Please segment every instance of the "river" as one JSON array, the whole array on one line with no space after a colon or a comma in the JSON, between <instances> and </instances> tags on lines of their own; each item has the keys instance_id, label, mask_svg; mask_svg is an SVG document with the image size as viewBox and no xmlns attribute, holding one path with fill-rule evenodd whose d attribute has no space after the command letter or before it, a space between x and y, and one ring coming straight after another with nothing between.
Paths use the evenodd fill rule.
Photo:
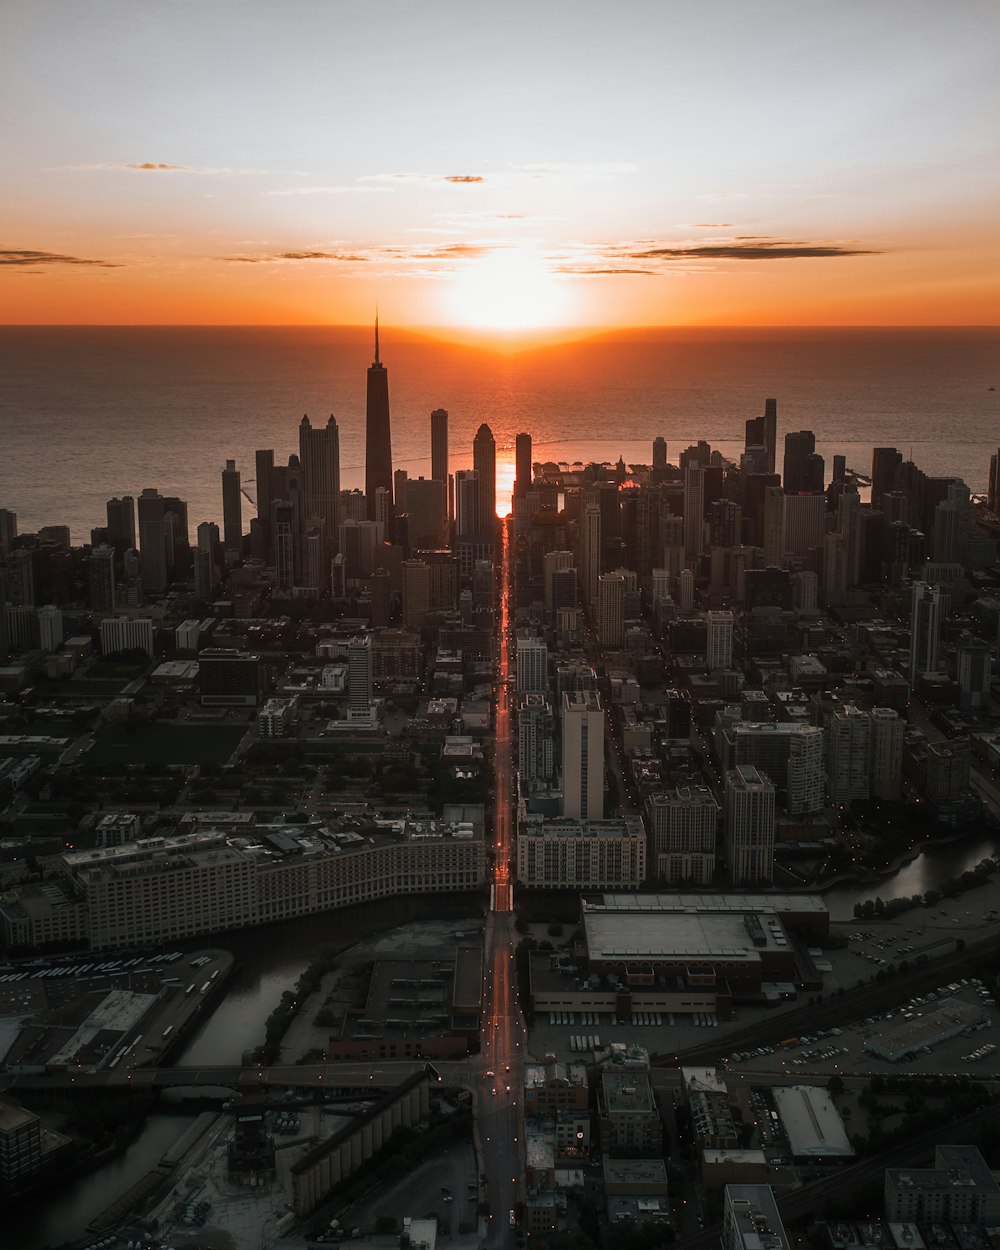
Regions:
<instances>
[{"instance_id":1,"label":"river","mask_svg":"<svg viewBox=\"0 0 1000 1250\"><path fill-rule=\"evenodd\" d=\"M265 1021L285 989L290 989L318 949L329 942L345 948L371 933L409 920L405 902L382 903L354 913L303 918L267 928L229 935L219 943L234 953L240 962L226 997L177 1058L183 1064L226 1064L239 1062L242 1052L262 1040ZM8 1228L8 1244L22 1250L40 1250L80 1236L89 1220L157 1163L164 1150L183 1132L192 1117L157 1113L150 1115L138 1137L122 1157L46 1196L46 1202L23 1211ZM992 836L976 835L944 846L926 850L889 877L875 883L844 882L824 894L833 920L851 920L855 903L881 896L884 900L926 892L969 869L998 849Z\"/></svg>"}]
</instances>

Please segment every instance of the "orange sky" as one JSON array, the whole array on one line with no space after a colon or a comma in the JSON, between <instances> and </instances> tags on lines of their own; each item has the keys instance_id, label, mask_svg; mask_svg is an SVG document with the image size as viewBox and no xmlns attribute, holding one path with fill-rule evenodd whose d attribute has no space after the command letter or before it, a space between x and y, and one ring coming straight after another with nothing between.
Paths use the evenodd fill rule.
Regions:
<instances>
[{"instance_id":1,"label":"orange sky","mask_svg":"<svg viewBox=\"0 0 1000 1250\"><path fill-rule=\"evenodd\" d=\"M622 9L592 0L512 3L489 10L445 0L428 7L390 0L375 10L308 1L228 0L202 5L123 6L115 0L76 4L10 0L0 65L4 83L5 207L0 245L0 320L15 324L308 324L368 322L376 301L396 325L502 328L695 324L996 324L1000 319L999 159L1000 8L990 0L943 6L934 0L706 1L697 5L637 0Z\"/></svg>"}]
</instances>

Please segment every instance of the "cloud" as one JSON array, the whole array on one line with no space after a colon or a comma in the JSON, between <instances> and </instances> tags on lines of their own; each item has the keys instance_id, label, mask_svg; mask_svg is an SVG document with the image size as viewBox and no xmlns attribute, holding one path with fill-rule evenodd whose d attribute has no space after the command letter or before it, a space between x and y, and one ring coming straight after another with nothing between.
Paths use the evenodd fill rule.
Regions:
<instances>
[{"instance_id":1,"label":"cloud","mask_svg":"<svg viewBox=\"0 0 1000 1250\"><path fill-rule=\"evenodd\" d=\"M304 250L267 253L254 256L242 255L222 258L229 262L250 264L308 261L320 261L344 263L367 262L371 257L355 252L334 252L315 250Z\"/></svg>"},{"instance_id":2,"label":"cloud","mask_svg":"<svg viewBox=\"0 0 1000 1250\"><path fill-rule=\"evenodd\" d=\"M557 267L556 272L575 275L620 275L655 276L654 271L650 269L606 266L575 266L570 264Z\"/></svg>"},{"instance_id":3,"label":"cloud","mask_svg":"<svg viewBox=\"0 0 1000 1250\"><path fill-rule=\"evenodd\" d=\"M39 250L17 249L0 249L0 265L24 267L33 267L57 265L64 266L82 266L112 268L121 267L114 262L101 259L85 258Z\"/></svg>"},{"instance_id":4,"label":"cloud","mask_svg":"<svg viewBox=\"0 0 1000 1250\"><path fill-rule=\"evenodd\" d=\"M852 248L835 245L813 245L776 240L736 241L730 244L695 246L662 246L628 253L632 260L715 260L720 259L743 260L808 259L881 254L870 249Z\"/></svg>"},{"instance_id":5,"label":"cloud","mask_svg":"<svg viewBox=\"0 0 1000 1250\"><path fill-rule=\"evenodd\" d=\"M358 180L364 183L404 182L431 185L443 182L451 184L478 184L486 181L485 176L472 174L458 174L450 175L432 172L410 171L395 171L397 172L364 175Z\"/></svg>"},{"instance_id":6,"label":"cloud","mask_svg":"<svg viewBox=\"0 0 1000 1250\"><path fill-rule=\"evenodd\" d=\"M143 162L141 163L127 163L123 167L131 170L146 171L189 172L203 172L189 166L155 162Z\"/></svg>"},{"instance_id":7,"label":"cloud","mask_svg":"<svg viewBox=\"0 0 1000 1250\"><path fill-rule=\"evenodd\" d=\"M692 224L693 228L712 229L718 229L733 228L734 223L726 222L697 222Z\"/></svg>"}]
</instances>

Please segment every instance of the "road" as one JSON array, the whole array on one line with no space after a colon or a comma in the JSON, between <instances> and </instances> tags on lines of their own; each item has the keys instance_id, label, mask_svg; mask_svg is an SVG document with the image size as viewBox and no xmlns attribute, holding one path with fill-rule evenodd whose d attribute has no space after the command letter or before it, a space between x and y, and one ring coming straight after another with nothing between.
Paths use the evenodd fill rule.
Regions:
<instances>
[{"instance_id":1,"label":"road","mask_svg":"<svg viewBox=\"0 0 1000 1250\"><path fill-rule=\"evenodd\" d=\"M512 577L509 527L506 521L501 524L501 566L496 668L495 767L495 862L490 907L485 928L485 1000L481 1054L482 1074L478 1089L478 1134L491 1213L487 1231L487 1246L510 1245L515 1237L510 1214L523 1197L521 1156L523 1144L517 1100L522 1087L526 1034L518 1002L514 956L512 855L514 851L512 821L511 668L510 662Z\"/></svg>"}]
</instances>

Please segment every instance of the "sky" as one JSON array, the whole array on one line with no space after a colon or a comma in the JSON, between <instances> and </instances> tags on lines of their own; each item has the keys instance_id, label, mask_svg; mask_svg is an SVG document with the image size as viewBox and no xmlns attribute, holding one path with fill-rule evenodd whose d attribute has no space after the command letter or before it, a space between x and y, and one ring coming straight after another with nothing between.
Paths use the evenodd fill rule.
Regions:
<instances>
[{"instance_id":1,"label":"sky","mask_svg":"<svg viewBox=\"0 0 1000 1250\"><path fill-rule=\"evenodd\" d=\"M964 325L1000 323L1000 6L993 0L513 0L487 5L476 0L5 0L0 13L0 320L8 324L356 324L370 321L377 303L386 324L498 329L664 325Z\"/></svg>"}]
</instances>

